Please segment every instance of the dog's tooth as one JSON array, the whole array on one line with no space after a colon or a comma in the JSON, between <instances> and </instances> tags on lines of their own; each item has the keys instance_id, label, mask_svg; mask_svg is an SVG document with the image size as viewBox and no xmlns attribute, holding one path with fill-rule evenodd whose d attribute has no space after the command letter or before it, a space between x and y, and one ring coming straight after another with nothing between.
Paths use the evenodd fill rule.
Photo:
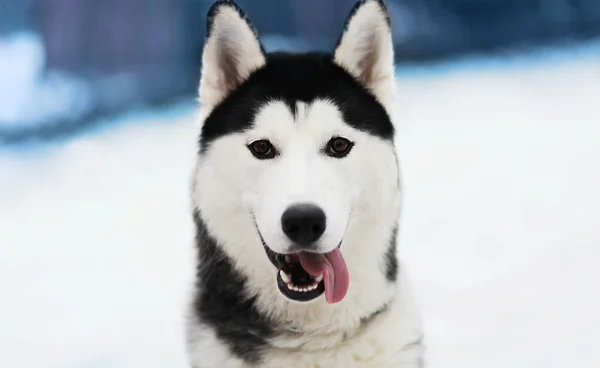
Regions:
<instances>
[{"instance_id":1,"label":"dog's tooth","mask_svg":"<svg viewBox=\"0 0 600 368\"><path fill-rule=\"evenodd\" d=\"M288 289L293 290L293 284L289 283L287 285Z\"/></svg>"},{"instance_id":2,"label":"dog's tooth","mask_svg":"<svg viewBox=\"0 0 600 368\"><path fill-rule=\"evenodd\" d=\"M294 285L292 289L293 289L293 290L298 292L299 290L299 288L298 287Z\"/></svg>"},{"instance_id":3,"label":"dog's tooth","mask_svg":"<svg viewBox=\"0 0 600 368\"><path fill-rule=\"evenodd\" d=\"M283 281L287 284L291 282L291 277L282 270L280 270L280 276Z\"/></svg>"},{"instance_id":4,"label":"dog's tooth","mask_svg":"<svg viewBox=\"0 0 600 368\"><path fill-rule=\"evenodd\" d=\"M324 276L323 274L320 275L315 278L315 280L317 283L322 281Z\"/></svg>"}]
</instances>

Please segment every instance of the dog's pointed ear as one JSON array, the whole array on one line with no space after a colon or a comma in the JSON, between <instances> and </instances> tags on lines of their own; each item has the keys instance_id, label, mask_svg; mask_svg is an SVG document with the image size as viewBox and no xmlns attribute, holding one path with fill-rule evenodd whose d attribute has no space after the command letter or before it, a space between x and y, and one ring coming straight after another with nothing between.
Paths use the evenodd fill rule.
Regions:
<instances>
[{"instance_id":1,"label":"dog's pointed ear","mask_svg":"<svg viewBox=\"0 0 600 368\"><path fill-rule=\"evenodd\" d=\"M334 52L334 59L336 63L344 68L355 77L374 94L381 104L387 107L392 101L394 93L395 82L393 61L394 55L390 21L386 6L383 0L362 0L357 3L347 19L344 31Z\"/></svg>"},{"instance_id":2,"label":"dog's pointed ear","mask_svg":"<svg viewBox=\"0 0 600 368\"><path fill-rule=\"evenodd\" d=\"M230 0L219 0L212 5L207 16L206 37L202 57L202 67L199 91L199 100L202 107L210 110L230 93L234 89L240 85L252 72L265 64L266 60L264 49L259 40L255 29L239 6Z\"/></svg>"}]
</instances>

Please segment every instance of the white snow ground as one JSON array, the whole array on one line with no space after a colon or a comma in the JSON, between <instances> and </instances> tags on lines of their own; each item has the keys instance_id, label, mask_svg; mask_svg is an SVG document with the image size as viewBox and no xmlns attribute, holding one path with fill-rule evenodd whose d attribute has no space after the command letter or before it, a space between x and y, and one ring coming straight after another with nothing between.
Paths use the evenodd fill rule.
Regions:
<instances>
[{"instance_id":1,"label":"white snow ground","mask_svg":"<svg viewBox=\"0 0 600 368\"><path fill-rule=\"evenodd\" d=\"M425 322L430 368L596 368L600 366L600 268L597 264L600 253L600 55L554 62L453 70L429 75L400 74L399 139L406 200L402 221L401 252L412 277ZM187 193L197 131L189 112L123 118L129 122L47 147L0 151L0 368L184 368L182 315L193 275L192 231Z\"/></svg>"}]
</instances>

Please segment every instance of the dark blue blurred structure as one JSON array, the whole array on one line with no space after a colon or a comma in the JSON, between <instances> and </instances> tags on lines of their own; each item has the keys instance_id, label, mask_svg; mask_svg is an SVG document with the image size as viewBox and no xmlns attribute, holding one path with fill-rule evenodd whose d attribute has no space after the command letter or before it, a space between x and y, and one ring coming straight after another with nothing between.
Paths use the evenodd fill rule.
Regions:
<instances>
[{"instance_id":1,"label":"dark blue blurred structure","mask_svg":"<svg viewBox=\"0 0 600 368\"><path fill-rule=\"evenodd\" d=\"M141 104L162 104L177 98L194 96L197 85L205 16L211 0L0 0L0 42L19 32L28 31L38 35L44 56L42 70L35 76L41 84L52 73L67 77L82 87L72 94L74 99L85 97L85 102L70 108L67 101L62 112L26 118L22 122L0 121L0 142L15 143L34 137L48 138L78 129L100 117ZM388 0L399 62L435 60L473 52L485 52L508 47L545 44L561 40L574 40L598 36L600 32L600 0ZM247 11L264 38L267 49L332 49L347 14L356 0L238 0L239 4ZM0 80L0 88L9 89L15 87ZM11 68L2 64L0 59L0 68Z\"/></svg>"}]
</instances>

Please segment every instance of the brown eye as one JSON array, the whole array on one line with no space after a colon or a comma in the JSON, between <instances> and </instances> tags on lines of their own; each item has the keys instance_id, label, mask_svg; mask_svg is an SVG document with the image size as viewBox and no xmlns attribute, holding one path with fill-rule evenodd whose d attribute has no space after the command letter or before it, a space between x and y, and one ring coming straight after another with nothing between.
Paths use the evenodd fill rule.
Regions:
<instances>
[{"instance_id":1,"label":"brown eye","mask_svg":"<svg viewBox=\"0 0 600 368\"><path fill-rule=\"evenodd\" d=\"M267 140L259 140L251 143L248 147L254 156L259 159L269 159L274 157L277 153L275 149L271 143Z\"/></svg>"},{"instance_id":2,"label":"brown eye","mask_svg":"<svg viewBox=\"0 0 600 368\"><path fill-rule=\"evenodd\" d=\"M347 139L342 137L334 137L328 142L326 151L328 155L339 158L344 157L348 154L353 146L353 143Z\"/></svg>"}]
</instances>

